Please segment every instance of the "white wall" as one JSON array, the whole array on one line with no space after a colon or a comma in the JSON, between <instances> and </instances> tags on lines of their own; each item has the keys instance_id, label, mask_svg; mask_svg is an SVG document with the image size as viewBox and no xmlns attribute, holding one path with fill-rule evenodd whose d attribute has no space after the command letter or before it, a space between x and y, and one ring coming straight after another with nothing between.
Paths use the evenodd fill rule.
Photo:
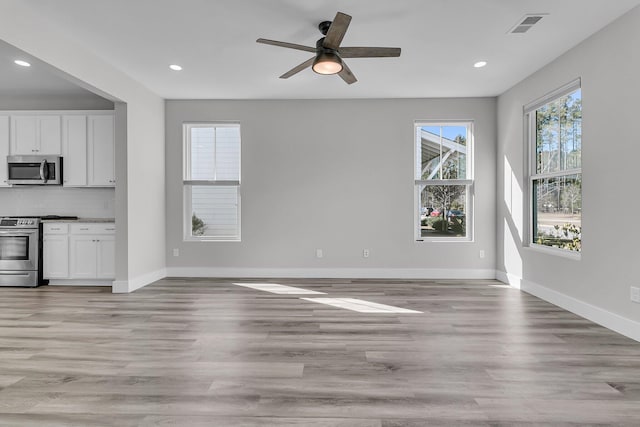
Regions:
<instances>
[{"instance_id":1,"label":"white wall","mask_svg":"<svg viewBox=\"0 0 640 427\"><path fill-rule=\"evenodd\" d=\"M104 62L72 38L67 37L38 14L37 8L16 0L5 0L0 5L0 38L58 69L69 79L88 89L110 100L126 103L126 121L121 119L117 125L127 127L115 132L122 137L116 141L116 174L115 211L118 247L120 251L126 250L126 256L117 255L115 291L130 291L163 276L165 264L165 239L162 231L165 227L164 168L164 101L143 86L109 64ZM126 241L126 248L120 245Z\"/></svg>"},{"instance_id":2,"label":"white wall","mask_svg":"<svg viewBox=\"0 0 640 427\"><path fill-rule=\"evenodd\" d=\"M0 188L0 215L5 216L37 216L50 215L77 216L83 218L114 218L115 212L115 194L113 189L107 188L67 188L60 186L21 186Z\"/></svg>"},{"instance_id":3,"label":"white wall","mask_svg":"<svg viewBox=\"0 0 640 427\"><path fill-rule=\"evenodd\" d=\"M167 263L169 274L176 276L292 276L357 277L494 277L495 259L495 99L470 99L322 100L244 101L166 101L167 213ZM476 151L475 241L454 243L414 242L414 120L475 120ZM241 125L242 150L241 213L242 243L182 242L182 123L188 121L239 121ZM315 248L323 248L323 259L315 257ZM367 260L362 257L364 247L372 253ZM180 257L172 256L172 248L180 249ZM484 259L478 258L481 248L487 253Z\"/></svg>"},{"instance_id":4,"label":"white wall","mask_svg":"<svg viewBox=\"0 0 640 427\"><path fill-rule=\"evenodd\" d=\"M638 141L638 104L640 97L638 74L640 67L640 8L636 8L499 97L498 102L498 265L502 279L611 328L640 340L640 305L630 302L630 286L640 286L640 264L638 260L640 236L640 228L636 226L636 217L640 209L640 199L637 185L640 148ZM525 143L523 139L523 105L577 78L582 78L583 120L583 146L582 151L583 173L583 247L581 260L574 260L542 253L523 246L523 227L527 219L523 212L524 155Z\"/></svg>"}]
</instances>

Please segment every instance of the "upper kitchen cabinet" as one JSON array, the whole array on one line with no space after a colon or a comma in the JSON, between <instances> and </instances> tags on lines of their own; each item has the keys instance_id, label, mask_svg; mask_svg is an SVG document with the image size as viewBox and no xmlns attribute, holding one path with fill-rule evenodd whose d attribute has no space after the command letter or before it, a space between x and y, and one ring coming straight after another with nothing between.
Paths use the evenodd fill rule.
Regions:
<instances>
[{"instance_id":1,"label":"upper kitchen cabinet","mask_svg":"<svg viewBox=\"0 0 640 427\"><path fill-rule=\"evenodd\" d=\"M87 115L64 115L62 118L62 144L63 166L64 169L63 180L63 186L87 186Z\"/></svg>"},{"instance_id":2,"label":"upper kitchen cabinet","mask_svg":"<svg viewBox=\"0 0 640 427\"><path fill-rule=\"evenodd\" d=\"M110 115L87 115L88 135L88 186L115 186L115 164L114 160L115 156L114 149L114 117Z\"/></svg>"},{"instance_id":3,"label":"upper kitchen cabinet","mask_svg":"<svg viewBox=\"0 0 640 427\"><path fill-rule=\"evenodd\" d=\"M9 153L9 116L0 116L0 187L8 186L7 179L8 179L7 162L6 158Z\"/></svg>"},{"instance_id":4,"label":"upper kitchen cabinet","mask_svg":"<svg viewBox=\"0 0 640 427\"><path fill-rule=\"evenodd\" d=\"M10 151L12 155L61 155L61 119L59 115L25 115L23 116L11 116L11 147Z\"/></svg>"}]
</instances>

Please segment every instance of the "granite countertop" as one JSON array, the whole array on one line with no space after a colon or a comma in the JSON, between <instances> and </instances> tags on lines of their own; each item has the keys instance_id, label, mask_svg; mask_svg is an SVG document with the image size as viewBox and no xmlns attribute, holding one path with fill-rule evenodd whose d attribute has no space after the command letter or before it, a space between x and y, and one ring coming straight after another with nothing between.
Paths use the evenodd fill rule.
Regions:
<instances>
[{"instance_id":1,"label":"granite countertop","mask_svg":"<svg viewBox=\"0 0 640 427\"><path fill-rule=\"evenodd\" d=\"M79 218L77 219L43 219L42 222L45 223L53 222L72 223L114 223L116 219L112 218Z\"/></svg>"}]
</instances>

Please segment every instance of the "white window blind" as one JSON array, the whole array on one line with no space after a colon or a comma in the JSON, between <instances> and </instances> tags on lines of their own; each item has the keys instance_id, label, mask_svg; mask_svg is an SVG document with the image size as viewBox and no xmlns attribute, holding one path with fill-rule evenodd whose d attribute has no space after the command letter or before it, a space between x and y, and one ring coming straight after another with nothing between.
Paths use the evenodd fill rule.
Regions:
<instances>
[{"instance_id":1,"label":"white window blind","mask_svg":"<svg viewBox=\"0 0 640 427\"><path fill-rule=\"evenodd\" d=\"M190 240L240 240L240 125L228 124L185 124L184 129L184 183L185 205L185 239Z\"/></svg>"}]
</instances>

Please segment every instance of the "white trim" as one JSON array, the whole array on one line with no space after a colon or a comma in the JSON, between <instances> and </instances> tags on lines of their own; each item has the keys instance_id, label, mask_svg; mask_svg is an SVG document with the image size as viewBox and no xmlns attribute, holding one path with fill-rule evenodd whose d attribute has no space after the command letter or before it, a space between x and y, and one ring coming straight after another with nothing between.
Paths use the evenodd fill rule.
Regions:
<instances>
[{"instance_id":1,"label":"white trim","mask_svg":"<svg viewBox=\"0 0 640 427\"><path fill-rule=\"evenodd\" d=\"M415 180L415 185L433 186L454 185L462 185L469 186L473 185L473 179L450 179L446 180L436 179L432 179L430 180Z\"/></svg>"},{"instance_id":2,"label":"white trim","mask_svg":"<svg viewBox=\"0 0 640 427\"><path fill-rule=\"evenodd\" d=\"M106 286L111 287L113 282L110 280L98 280L76 279L49 279L48 285L53 286Z\"/></svg>"},{"instance_id":3,"label":"white trim","mask_svg":"<svg viewBox=\"0 0 640 427\"><path fill-rule=\"evenodd\" d=\"M507 273L503 271L497 270L496 273L496 280L500 281L516 289L521 289L522 282L521 278L517 276L510 273Z\"/></svg>"},{"instance_id":4,"label":"white trim","mask_svg":"<svg viewBox=\"0 0 640 427\"><path fill-rule=\"evenodd\" d=\"M581 88L581 78L579 77L574 80L542 96L523 106L523 111L525 115L536 110L540 107L556 99L573 92Z\"/></svg>"},{"instance_id":5,"label":"white trim","mask_svg":"<svg viewBox=\"0 0 640 427\"><path fill-rule=\"evenodd\" d=\"M105 109L97 110L0 110L3 115L114 115L114 110L103 110Z\"/></svg>"},{"instance_id":6,"label":"white trim","mask_svg":"<svg viewBox=\"0 0 640 427\"><path fill-rule=\"evenodd\" d=\"M527 149L524 158L527 177L524 182L523 194L526 194L523 208L527 215L524 226L524 238L523 247L558 256L562 256L572 259L580 259L580 253L576 256L575 252L567 249L553 248L535 243L534 233L537 229L537 224L533 225L534 215L534 204L533 200L535 188L534 182L542 179L559 178L579 174L582 181L582 167L578 168L561 170L553 172L537 173L536 146L537 140L535 111L539 108L581 89L581 78L579 77L574 80L558 88L531 102L523 107L524 135ZM542 250L543 246L552 250Z\"/></svg>"},{"instance_id":7,"label":"white trim","mask_svg":"<svg viewBox=\"0 0 640 427\"><path fill-rule=\"evenodd\" d=\"M346 278L420 279L496 279L496 274L494 269L431 269L409 268L258 268L196 267L167 267L167 277L222 278Z\"/></svg>"},{"instance_id":8,"label":"white trim","mask_svg":"<svg viewBox=\"0 0 640 427\"><path fill-rule=\"evenodd\" d=\"M498 271L495 276L500 280L514 287L519 287L521 290L564 309L611 330L630 338L640 342L640 322L632 320L564 294L551 289L531 281L522 279L504 272Z\"/></svg>"},{"instance_id":9,"label":"white trim","mask_svg":"<svg viewBox=\"0 0 640 427\"><path fill-rule=\"evenodd\" d=\"M458 242L474 242L474 231L473 227L475 220L474 210L475 194L475 180L474 176L475 150L474 130L475 126L474 120L415 120L414 125L414 162L416 169L413 174L420 174L415 178L421 178L422 172L421 156L422 126L429 126L445 127L454 126L464 126L466 130L466 143L465 147L466 165L466 179L414 179L414 186L416 190L414 194L414 242L441 242L445 241ZM429 236L422 236L421 221L421 194L425 187L440 185L462 185L466 187L465 204L464 212L466 225L465 236L459 237ZM443 158L442 151L442 133L440 133L440 157Z\"/></svg>"},{"instance_id":10,"label":"white trim","mask_svg":"<svg viewBox=\"0 0 640 427\"><path fill-rule=\"evenodd\" d=\"M112 293L129 293L162 279L167 277L167 270L163 268L158 270L135 277L128 280L114 281L112 287Z\"/></svg>"},{"instance_id":11,"label":"white trim","mask_svg":"<svg viewBox=\"0 0 640 427\"><path fill-rule=\"evenodd\" d=\"M530 245L523 247L524 250L528 250L546 254L554 256L558 256L573 260L580 261L581 259L581 251L573 251L568 249L564 249L551 246L543 245L535 243L530 243Z\"/></svg>"}]
</instances>

